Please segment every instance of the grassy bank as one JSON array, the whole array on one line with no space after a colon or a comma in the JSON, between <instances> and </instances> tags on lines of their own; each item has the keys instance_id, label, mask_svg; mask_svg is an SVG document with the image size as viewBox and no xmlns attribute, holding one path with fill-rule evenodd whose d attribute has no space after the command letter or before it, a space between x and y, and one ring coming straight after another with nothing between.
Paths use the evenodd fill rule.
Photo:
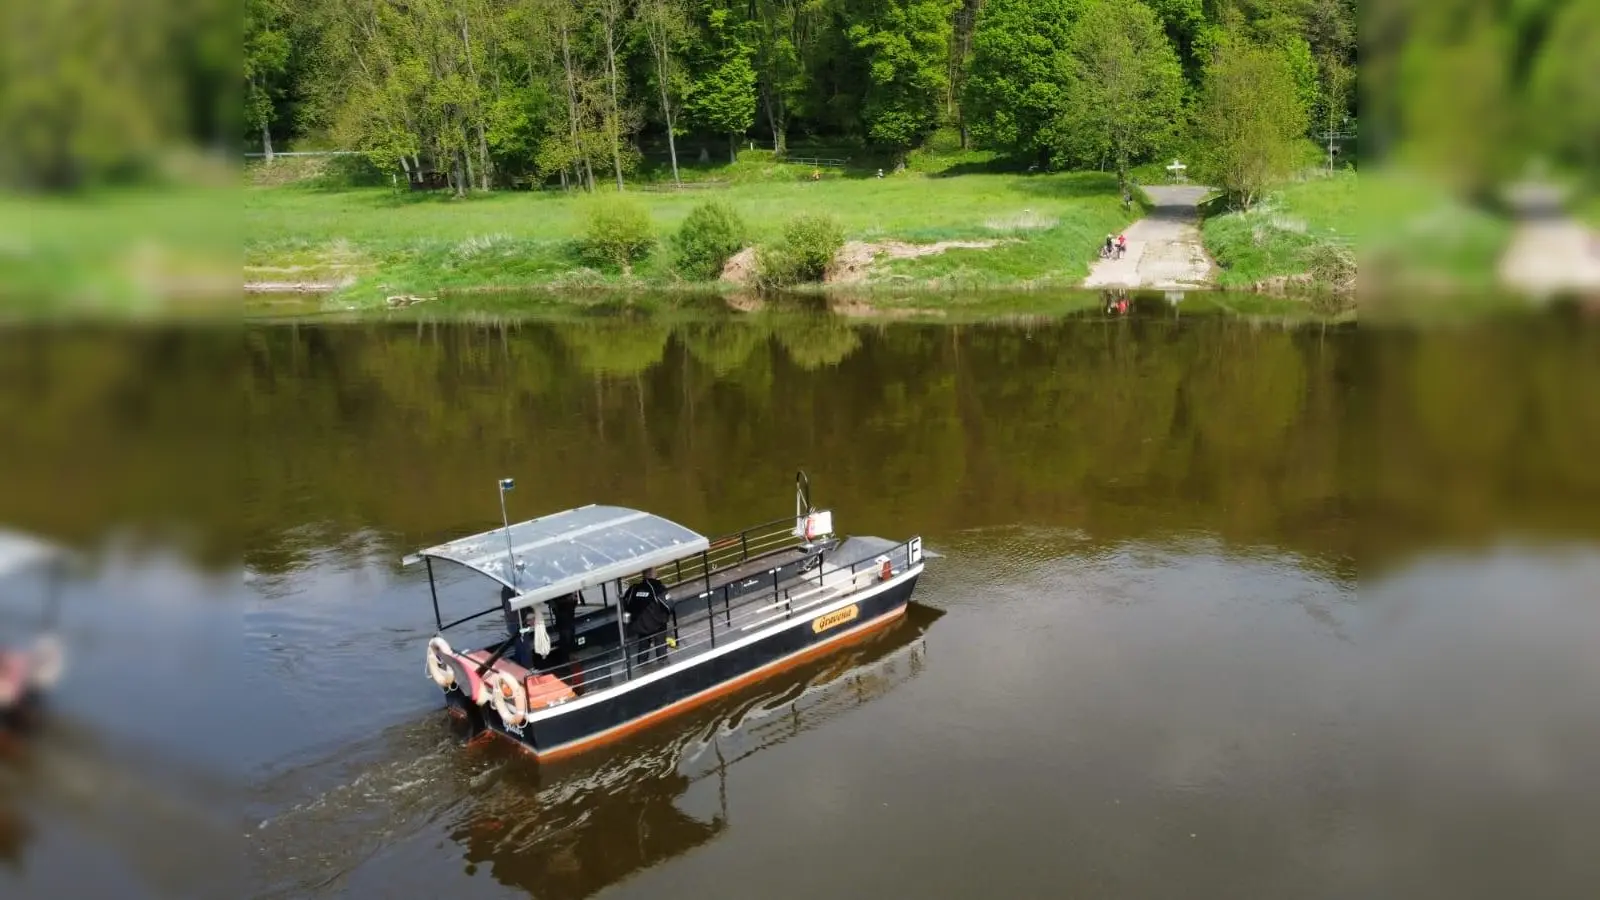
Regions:
<instances>
[{"instance_id":1,"label":"grassy bank","mask_svg":"<svg viewBox=\"0 0 1600 900\"><path fill-rule=\"evenodd\" d=\"M210 310L238 302L238 239L235 199L229 192L199 187L106 190L77 196L0 196L0 311L6 314L83 311L129 314L162 313L191 308Z\"/></svg>"},{"instance_id":2,"label":"grassy bank","mask_svg":"<svg viewBox=\"0 0 1600 900\"><path fill-rule=\"evenodd\" d=\"M324 302L312 295L253 296L244 303L244 319L255 322L275 322L580 321L712 322L733 319L779 322L823 314L864 325L903 322L955 325L1006 322L1043 322L1079 317L1107 320L1104 296L1094 290L1024 291L999 290L938 295L923 292L879 295L866 302L849 295L785 295L742 305L736 313L719 293L622 291L559 294L538 290L447 294L424 303L395 309ZM1283 324L1340 319L1319 312L1301 300L1247 292L1209 291L1192 292L1176 303L1159 291L1134 292L1135 317L1177 320L1214 316Z\"/></svg>"},{"instance_id":3,"label":"grassy bank","mask_svg":"<svg viewBox=\"0 0 1600 900\"><path fill-rule=\"evenodd\" d=\"M993 249L960 251L875 266L865 284L944 289L1027 287L1074 284L1086 275L1101 236L1141 214L1122 210L1112 177L1097 172L1048 175L904 173L882 179L837 176L809 182L808 168L766 164L761 172L738 171L739 180L699 190L629 190L648 210L658 244L630 275L584 261L576 245L591 197L554 191L507 192L456 198L398 192L389 188L327 188L313 182L247 187L244 192L244 261L246 282L339 282L339 301L370 305L392 294L434 295L455 290L531 287L679 289L713 287L684 281L674 269L667 240L693 206L711 197L733 206L749 225L755 243L774 239L791 215L826 212L839 219L847 240L925 242L974 239L1000 241Z\"/></svg>"},{"instance_id":4,"label":"grassy bank","mask_svg":"<svg viewBox=\"0 0 1600 900\"><path fill-rule=\"evenodd\" d=\"M1314 287L1327 288L1331 282L1353 274L1352 265L1359 263L1363 281L1378 290L1492 291L1496 284L1496 267L1510 239L1513 223L1503 213L1470 205L1429 179L1396 171L1368 171L1358 177L1352 171L1314 177L1280 187L1248 213L1214 211L1203 225L1205 243L1222 268L1218 281L1222 287L1247 288L1274 280L1309 279Z\"/></svg>"},{"instance_id":5,"label":"grassy bank","mask_svg":"<svg viewBox=\"0 0 1600 900\"><path fill-rule=\"evenodd\" d=\"M1214 207L1201 228L1205 245L1220 267L1218 282L1223 287L1249 288L1269 279L1291 277L1314 273L1324 276L1316 280L1326 283L1332 271L1316 272L1337 265L1333 260L1351 254L1354 236L1351 230L1356 210L1356 174L1341 172L1324 177L1317 177L1272 191L1247 212L1226 212Z\"/></svg>"}]
</instances>

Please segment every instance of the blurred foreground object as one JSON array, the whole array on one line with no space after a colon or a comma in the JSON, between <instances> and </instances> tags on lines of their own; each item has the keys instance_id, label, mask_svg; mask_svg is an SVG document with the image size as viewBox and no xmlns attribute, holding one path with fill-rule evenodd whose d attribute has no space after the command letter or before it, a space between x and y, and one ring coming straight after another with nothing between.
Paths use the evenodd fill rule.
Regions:
<instances>
[{"instance_id":1,"label":"blurred foreground object","mask_svg":"<svg viewBox=\"0 0 1600 900\"><path fill-rule=\"evenodd\" d=\"M1419 290L1506 289L1539 300L1558 294L1600 297L1600 0L1557 0L1507 5L1478 0L1376 0L1360 5L1362 156L1365 192L1360 204L1365 223L1363 273L1378 293Z\"/></svg>"},{"instance_id":2,"label":"blurred foreground object","mask_svg":"<svg viewBox=\"0 0 1600 900\"><path fill-rule=\"evenodd\" d=\"M240 114L237 99L238 15L218 0L84 0L72 3L0 3L0 206L0 318L76 312L121 314L199 308L210 311L234 296L228 289L238 281L236 209L230 208L231 187L238 179L226 151L237 143Z\"/></svg>"},{"instance_id":3,"label":"blurred foreground object","mask_svg":"<svg viewBox=\"0 0 1600 900\"><path fill-rule=\"evenodd\" d=\"M60 584L68 554L64 548L15 531L0 530L0 596L6 601L0 610L9 619L24 606L14 586L19 576L43 569L46 581L36 624L36 633L28 640L0 640L0 739L7 739L29 732L37 725L48 695L60 679L64 666L64 651L56 630L60 597Z\"/></svg>"}]
</instances>

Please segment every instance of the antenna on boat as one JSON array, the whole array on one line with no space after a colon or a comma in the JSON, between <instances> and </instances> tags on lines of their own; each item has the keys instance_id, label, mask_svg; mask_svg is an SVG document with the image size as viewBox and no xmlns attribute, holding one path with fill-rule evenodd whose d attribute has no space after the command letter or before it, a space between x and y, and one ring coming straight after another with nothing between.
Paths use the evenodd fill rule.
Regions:
<instances>
[{"instance_id":1,"label":"antenna on boat","mask_svg":"<svg viewBox=\"0 0 1600 900\"><path fill-rule=\"evenodd\" d=\"M810 490L809 479L803 470L797 470L796 481L796 515L797 519L806 515L813 511L810 496Z\"/></svg>"},{"instance_id":2,"label":"antenna on boat","mask_svg":"<svg viewBox=\"0 0 1600 900\"><path fill-rule=\"evenodd\" d=\"M506 477L500 479L498 483L500 504L502 512L502 518L505 534L507 553L507 571L514 584L518 581L509 527L509 522L506 509L505 494L514 488L514 478Z\"/></svg>"}]
</instances>

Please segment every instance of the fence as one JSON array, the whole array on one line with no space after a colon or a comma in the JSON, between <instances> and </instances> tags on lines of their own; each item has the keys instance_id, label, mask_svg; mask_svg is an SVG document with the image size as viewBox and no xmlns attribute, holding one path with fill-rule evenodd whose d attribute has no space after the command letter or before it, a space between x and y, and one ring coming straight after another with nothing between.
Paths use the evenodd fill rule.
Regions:
<instances>
[{"instance_id":1,"label":"fence","mask_svg":"<svg viewBox=\"0 0 1600 900\"><path fill-rule=\"evenodd\" d=\"M744 583L737 579L714 589L704 590L694 597L695 611L684 619L675 619L671 632L676 646L666 655L681 660L715 649L719 644L745 637L752 631L802 614L871 585L882 573L879 555L844 567L831 567L824 561L784 586L780 567L761 574L771 579L770 588L735 591ZM555 674L578 694L625 683L637 674L635 657L643 655L637 645L628 643L577 663L565 663L542 670L537 674ZM908 568L915 565L919 538L889 548L882 555ZM675 605L681 609L686 605L681 601Z\"/></svg>"}]
</instances>

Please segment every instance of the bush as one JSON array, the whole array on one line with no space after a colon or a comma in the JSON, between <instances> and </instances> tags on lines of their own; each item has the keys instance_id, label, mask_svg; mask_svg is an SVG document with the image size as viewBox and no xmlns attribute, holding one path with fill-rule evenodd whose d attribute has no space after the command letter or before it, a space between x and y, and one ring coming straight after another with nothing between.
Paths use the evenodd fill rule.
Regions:
<instances>
[{"instance_id":1,"label":"bush","mask_svg":"<svg viewBox=\"0 0 1600 900\"><path fill-rule=\"evenodd\" d=\"M696 206L683 221L673 239L676 255L676 268L686 278L697 280L712 280L720 275L727 260L743 247L747 233L745 223L731 207L719 201L710 201Z\"/></svg>"},{"instance_id":2,"label":"bush","mask_svg":"<svg viewBox=\"0 0 1600 900\"><path fill-rule=\"evenodd\" d=\"M844 242L843 231L835 219L825 214L804 214L791 219L785 227L782 238L775 244L761 247L757 252L757 272L761 286L780 286L811 281L820 281Z\"/></svg>"},{"instance_id":3,"label":"bush","mask_svg":"<svg viewBox=\"0 0 1600 900\"><path fill-rule=\"evenodd\" d=\"M647 255L655 244L655 237L648 211L637 201L621 195L596 200L587 208L584 231L580 243L583 255L598 262L613 264L625 273L630 273L632 264Z\"/></svg>"}]
</instances>

